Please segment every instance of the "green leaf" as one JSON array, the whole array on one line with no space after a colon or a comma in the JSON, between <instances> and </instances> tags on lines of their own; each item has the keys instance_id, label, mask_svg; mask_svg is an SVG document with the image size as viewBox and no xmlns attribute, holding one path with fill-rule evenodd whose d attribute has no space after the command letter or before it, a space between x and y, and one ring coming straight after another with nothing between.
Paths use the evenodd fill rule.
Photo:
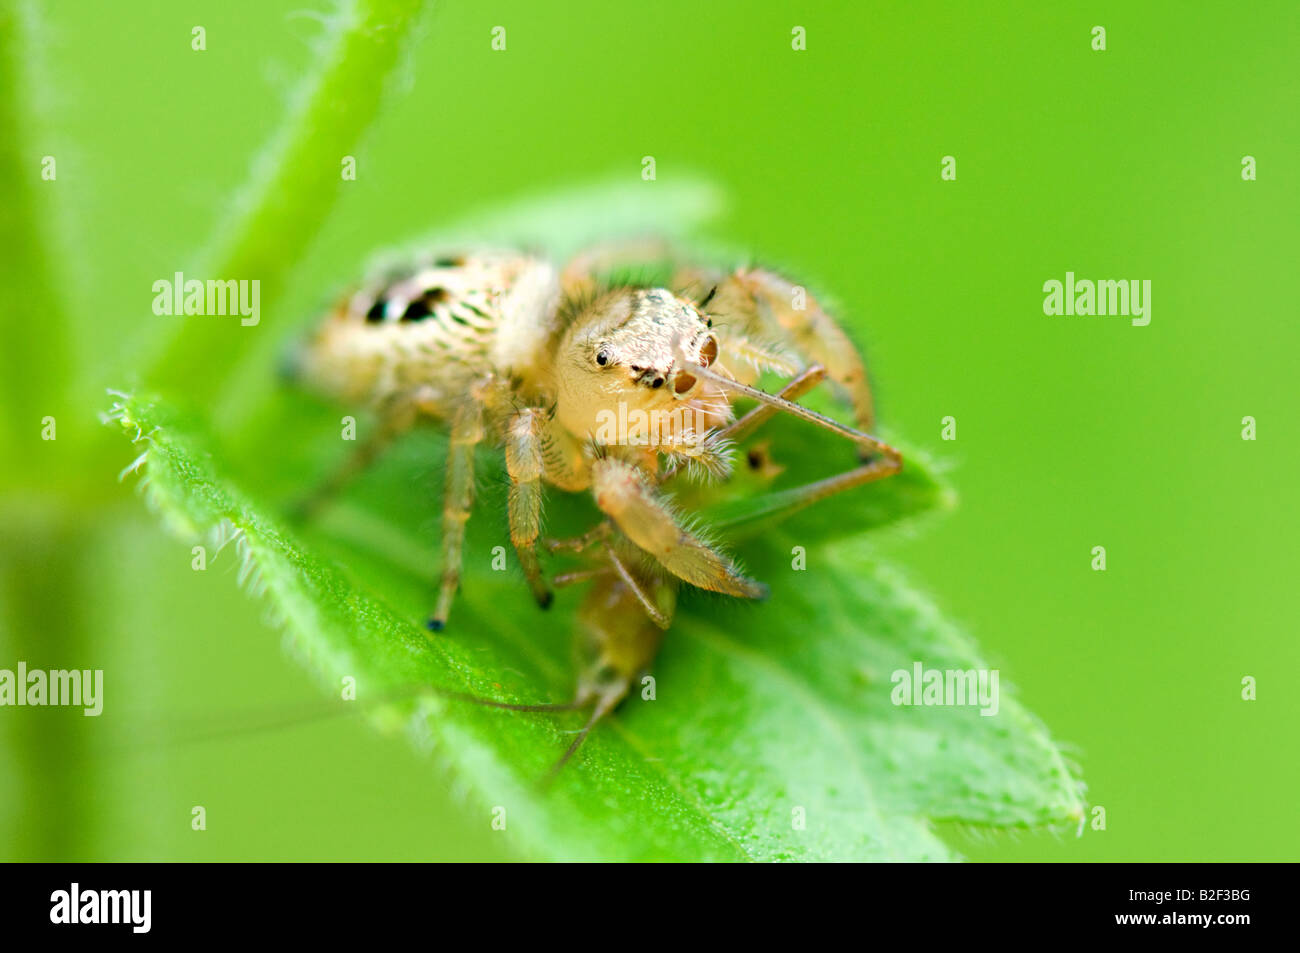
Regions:
<instances>
[{"instance_id":1,"label":"green leaf","mask_svg":"<svg viewBox=\"0 0 1300 953\"><path fill-rule=\"evenodd\" d=\"M575 679L568 647L577 592L563 590L550 614L536 611L518 577L490 570L490 549L505 540L501 468L487 454L479 508L470 525L463 590L447 633L431 639L422 627L436 566L436 492L424 482L437 471L442 438L415 433L300 539L223 472L191 419L149 399L122 398L111 416L139 446L148 497L173 529L189 539L232 543L251 586L266 593L303 658L334 692L345 675L357 679L360 703L381 702L387 722L400 719L458 775L474 813L503 809L509 841L522 856L552 859L895 860L951 859L952 852L928 829L934 819L1003 826L1076 823L1083 810L1079 784L1041 725L1016 702L1003 679L998 714L984 717L973 707L903 707L891 703L891 673L913 667L964 669L985 667L971 643L869 551L861 533L827 541L815 507L740 543L737 551L772 589L771 599L755 605L687 590L655 668L656 701L633 694L550 786L541 781L583 716L506 712L435 694L394 702L401 689L424 685L512 702L567 701ZM863 488L825 505L860 529L913 516L948 496L922 463L912 461L909 476ZM548 501L551 529L589 526L595 512L579 498L553 493ZM719 505L756 489L741 478L715 491ZM790 553L794 545L805 546L808 569L793 570Z\"/></svg>"}]
</instances>

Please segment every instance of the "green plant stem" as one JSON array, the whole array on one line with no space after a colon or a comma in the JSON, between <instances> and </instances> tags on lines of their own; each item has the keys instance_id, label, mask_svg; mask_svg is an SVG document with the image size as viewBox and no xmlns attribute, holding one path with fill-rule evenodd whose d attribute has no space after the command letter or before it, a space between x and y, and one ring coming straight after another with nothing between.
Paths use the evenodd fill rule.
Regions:
<instances>
[{"instance_id":1,"label":"green plant stem","mask_svg":"<svg viewBox=\"0 0 1300 953\"><path fill-rule=\"evenodd\" d=\"M0 644L5 668L14 669L21 660L34 669L80 670L101 667L101 653L85 639L90 625L83 595L87 591L88 549L84 526L55 507L33 507L7 524L17 534L0 539ZM5 766L12 788L5 808L16 816L0 819L0 829L16 832L15 843L0 845L0 857L33 858L48 862L83 860L93 852L97 833L94 822L83 806L87 791L96 790L99 769L87 753L95 719L87 719L78 707L8 708L3 737L15 761Z\"/></svg>"},{"instance_id":2,"label":"green plant stem","mask_svg":"<svg viewBox=\"0 0 1300 953\"><path fill-rule=\"evenodd\" d=\"M57 186L57 180L43 179L43 154L54 151L50 144L37 141L33 102L36 84L31 77L32 51L38 44L35 34L39 25L32 5L14 0L0 0L0 182L5 183L0 201L0 233L7 238L6 253L0 257L0 353L6 370L0 374L0 446L39 444L42 416L58 416L63 407L57 389L66 378L68 336L66 306L56 293L47 194ZM40 461L28 459L26 465L40 467Z\"/></svg>"},{"instance_id":3,"label":"green plant stem","mask_svg":"<svg viewBox=\"0 0 1300 953\"><path fill-rule=\"evenodd\" d=\"M267 316L282 296L290 269L300 258L335 203L344 183L341 166L379 110L389 76L401 60L405 44L426 0L352 0L333 21L335 33L316 76L307 82L282 131L262 150L250 181L234 204L232 211L202 266L202 278L260 280L260 312ZM149 379L167 390L181 387L189 399L206 404L216 396L261 329L232 320L204 318L184 322L182 331L167 342L153 363Z\"/></svg>"}]
</instances>

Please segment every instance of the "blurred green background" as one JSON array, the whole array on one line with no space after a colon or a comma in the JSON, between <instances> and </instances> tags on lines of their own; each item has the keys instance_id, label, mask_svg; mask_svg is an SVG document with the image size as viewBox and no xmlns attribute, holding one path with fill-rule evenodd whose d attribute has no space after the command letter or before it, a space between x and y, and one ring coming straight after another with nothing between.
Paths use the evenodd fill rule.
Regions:
<instances>
[{"instance_id":1,"label":"blurred green background","mask_svg":"<svg viewBox=\"0 0 1300 953\"><path fill-rule=\"evenodd\" d=\"M271 387L275 347L372 251L492 206L593 180L640 182L642 155L655 156L659 185L690 176L717 182L729 204L705 231L830 293L868 356L887 425L950 461L961 506L917 535L887 537L883 549L968 630L1077 760L1108 828L1079 836L940 829L973 860L1296 860L1300 652L1296 637L1297 304L1300 198L1300 6L1209 4L511 3L437 2L382 116L357 152L359 167L281 301L256 330L262 365L209 411L219 428L245 425L259 388ZM41 5L41 41L21 58L39 111L6 145L35 183L0 182L12 215L34 215L58 252L51 281L72 307L72 334L47 333L40 275L5 272L6 395L21 394L24 374L59 374L49 407L9 407L0 511L0 666L105 668L106 712L99 720L56 709L0 709L0 855L8 859L490 859L508 856L502 836L465 817L427 760L356 718L317 720L272 732L238 727L313 705L320 696L221 559L206 573L191 572L189 545L164 535L118 471L135 453L98 424L106 387L132 385L165 318L151 314L152 282L192 264L265 141L275 133L322 32L320 0L226 0L185 4L63 0ZM1152 280L1152 322L1044 316L1042 283L1069 270L1079 277ZM131 725L183 716L224 735L162 746ZM0 254L23 263L25 237L4 233ZM189 805L207 806L209 830L190 831ZM38 181L43 155L57 157L57 181ZM58 418L58 440L38 439L44 414ZM1259 679L1258 701L1240 700L1244 675ZM1095 545L1107 547L1108 571L1090 571ZM942 156L956 157L957 181L940 180ZM207 51L190 50L192 26L207 29ZM491 51L493 26L507 27L507 51ZM1258 441L1240 439L1244 415L1258 420ZM807 28L807 51L791 51L793 26ZM1258 160L1258 181L1242 181L1244 155ZM1091 50L1093 26L1107 28L1107 51ZM957 418L957 441L939 439L946 415Z\"/></svg>"}]
</instances>

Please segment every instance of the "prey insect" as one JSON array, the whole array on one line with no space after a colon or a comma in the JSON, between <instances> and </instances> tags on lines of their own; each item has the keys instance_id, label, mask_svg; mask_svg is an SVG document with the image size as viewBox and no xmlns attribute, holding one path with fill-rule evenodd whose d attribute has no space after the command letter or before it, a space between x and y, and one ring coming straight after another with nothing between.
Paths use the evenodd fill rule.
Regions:
<instances>
[{"instance_id":1,"label":"prey insect","mask_svg":"<svg viewBox=\"0 0 1300 953\"><path fill-rule=\"evenodd\" d=\"M561 763L575 752L593 725L615 708L655 657L682 584L745 599L761 598L767 590L673 506L668 491L674 479L729 479L735 445L782 412L847 441L858 451L854 466L786 493L786 504L795 509L897 473L903 464L898 451L872 436L873 402L862 359L843 331L806 291L767 269L741 268L729 272L679 263L666 287L602 283L599 276L648 253L644 245L593 248L560 267L542 257L514 251L478 251L424 258L365 282L341 299L295 357L295 371L305 386L379 415L377 433L300 507L309 513L375 459L387 444L425 417L442 423L449 435L441 535L442 572L429 629L446 627L460 583L465 527L475 501L475 449L486 442L503 449L509 481L509 535L531 594L541 608L551 605L554 587L589 585L578 614L584 651L574 700L566 705L524 707L528 710L592 709ZM569 540L541 540L544 489L590 494L604 518L587 533ZM856 426L847 426L796 402L824 380L847 407ZM585 567L548 580L538 552L580 554ZM787 379L776 395L754 386L765 371ZM740 398L756 404L737 419L732 403Z\"/></svg>"}]
</instances>

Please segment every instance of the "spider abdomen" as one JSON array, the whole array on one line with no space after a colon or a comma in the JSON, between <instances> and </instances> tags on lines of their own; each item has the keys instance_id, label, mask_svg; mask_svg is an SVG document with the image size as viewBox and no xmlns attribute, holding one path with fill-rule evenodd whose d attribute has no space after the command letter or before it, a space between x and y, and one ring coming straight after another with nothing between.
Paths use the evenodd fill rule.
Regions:
<instances>
[{"instance_id":1,"label":"spider abdomen","mask_svg":"<svg viewBox=\"0 0 1300 953\"><path fill-rule=\"evenodd\" d=\"M299 360L300 375L306 385L330 397L375 405L401 394L418 395L424 408L438 416L445 416L473 381L491 375L525 378L539 374L559 295L558 276L550 263L517 252L489 252L434 258L372 280L343 300L306 346Z\"/></svg>"}]
</instances>

